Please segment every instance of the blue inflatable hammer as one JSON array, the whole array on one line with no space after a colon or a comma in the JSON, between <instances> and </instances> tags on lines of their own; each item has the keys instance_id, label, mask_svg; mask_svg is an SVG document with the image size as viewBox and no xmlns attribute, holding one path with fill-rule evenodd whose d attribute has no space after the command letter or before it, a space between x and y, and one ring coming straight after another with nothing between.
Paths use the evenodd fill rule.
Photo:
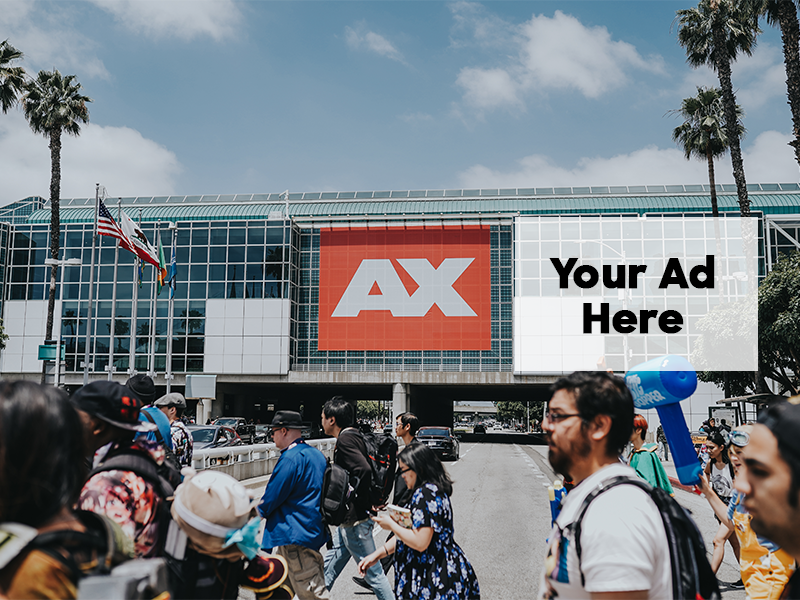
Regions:
<instances>
[{"instance_id":1,"label":"blue inflatable hammer","mask_svg":"<svg viewBox=\"0 0 800 600\"><path fill-rule=\"evenodd\" d=\"M679 403L693 394L697 387L697 375L691 364L681 356L667 355L652 359L633 368L625 376L625 381L632 394L635 406L639 409L656 409L673 456L678 478L683 485L698 485L701 468L682 410Z\"/></svg>"}]
</instances>

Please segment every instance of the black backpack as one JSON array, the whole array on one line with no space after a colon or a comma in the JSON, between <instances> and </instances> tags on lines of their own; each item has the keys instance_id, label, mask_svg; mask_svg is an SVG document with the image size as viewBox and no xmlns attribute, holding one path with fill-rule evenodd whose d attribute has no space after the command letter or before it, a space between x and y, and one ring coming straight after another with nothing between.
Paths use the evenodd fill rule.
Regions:
<instances>
[{"instance_id":1,"label":"black backpack","mask_svg":"<svg viewBox=\"0 0 800 600\"><path fill-rule=\"evenodd\" d=\"M329 462L324 474L321 494L320 507L323 521L326 525L337 526L343 522L356 486L352 485L350 475L342 466Z\"/></svg>"},{"instance_id":2,"label":"black backpack","mask_svg":"<svg viewBox=\"0 0 800 600\"><path fill-rule=\"evenodd\" d=\"M386 504L394 485L396 470L398 445L394 436L382 433L371 432L367 433L359 432L365 443L368 462L371 468L372 478L370 489L370 501L372 506L382 506Z\"/></svg>"},{"instance_id":3,"label":"black backpack","mask_svg":"<svg viewBox=\"0 0 800 600\"><path fill-rule=\"evenodd\" d=\"M721 598L717 579L709 564L703 539L694 521L685 509L665 491L660 488L651 486L643 480L622 476L617 476L605 482L586 497L578 511L575 521L567 527L572 528L582 586L585 585L584 575L580 565L582 549L580 540L583 517L591 502L599 495L618 485L634 485L644 490L654 502L662 518L668 542L672 575L673 597L694 600L717 600Z\"/></svg>"}]
</instances>

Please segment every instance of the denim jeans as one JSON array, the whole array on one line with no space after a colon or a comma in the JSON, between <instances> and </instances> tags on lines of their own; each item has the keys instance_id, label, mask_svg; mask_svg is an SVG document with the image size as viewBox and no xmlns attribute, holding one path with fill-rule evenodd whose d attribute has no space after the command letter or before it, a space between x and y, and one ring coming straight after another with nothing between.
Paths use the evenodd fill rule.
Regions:
<instances>
[{"instance_id":1,"label":"denim jeans","mask_svg":"<svg viewBox=\"0 0 800 600\"><path fill-rule=\"evenodd\" d=\"M336 529L333 536L333 547L327 553L325 557L325 586L330 590L334 582L351 558L358 562L376 550L373 535L373 523L372 519L367 520L349 527L341 526ZM365 580L371 587L379 600L394 600L394 595L391 587L379 561L365 572Z\"/></svg>"}]
</instances>

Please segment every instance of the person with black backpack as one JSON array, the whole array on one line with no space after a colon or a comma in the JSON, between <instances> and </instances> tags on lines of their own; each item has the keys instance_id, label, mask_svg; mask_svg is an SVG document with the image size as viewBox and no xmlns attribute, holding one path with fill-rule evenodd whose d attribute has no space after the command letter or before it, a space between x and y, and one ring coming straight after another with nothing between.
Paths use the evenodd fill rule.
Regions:
<instances>
[{"instance_id":1,"label":"person with black backpack","mask_svg":"<svg viewBox=\"0 0 800 600\"><path fill-rule=\"evenodd\" d=\"M78 389L70 399L77 410L83 424L88 456L92 458L92 470L82 489L78 503L79 508L109 516L133 539L137 557L149 558L161 555L164 536L160 536L160 528L165 527L163 516L164 501L175 491L168 480L176 478L165 472L165 450L160 444L141 438L134 440L135 434L154 431L156 425L138 420L142 402L129 388L112 381L95 381Z\"/></svg>"},{"instance_id":2,"label":"person with black backpack","mask_svg":"<svg viewBox=\"0 0 800 600\"><path fill-rule=\"evenodd\" d=\"M665 492L639 479L630 467L620 462L619 457L633 430L634 406L631 394L622 378L603 372L577 372L556 381L543 421L543 428L549 448L549 460L554 470L573 479L575 486L567 495L550 533L538 598L591 598L600 593L615 598L719 598L719 589L706 557L705 547L694 523L682 508Z\"/></svg>"},{"instance_id":3,"label":"person with black backpack","mask_svg":"<svg viewBox=\"0 0 800 600\"><path fill-rule=\"evenodd\" d=\"M85 477L84 442L81 420L62 391L27 381L0 381L0 597L17 598L76 598L80 578L88 575L107 572L117 564L133 557L133 544L112 521L102 516L73 509Z\"/></svg>"},{"instance_id":4,"label":"person with black backpack","mask_svg":"<svg viewBox=\"0 0 800 600\"><path fill-rule=\"evenodd\" d=\"M333 546L325 555L325 586L330 590L339 575L352 557L357 563L375 551L372 516L373 489L372 470L364 437L353 427L354 413L352 405L340 397L335 397L325 403L322 412L322 426L325 433L337 439L334 455L334 463L344 469L349 476L354 492L340 526L336 528L333 538ZM380 565L371 565L364 578L380 600L390 600L394 598L391 586ZM392 479L394 473L392 465Z\"/></svg>"}]
</instances>

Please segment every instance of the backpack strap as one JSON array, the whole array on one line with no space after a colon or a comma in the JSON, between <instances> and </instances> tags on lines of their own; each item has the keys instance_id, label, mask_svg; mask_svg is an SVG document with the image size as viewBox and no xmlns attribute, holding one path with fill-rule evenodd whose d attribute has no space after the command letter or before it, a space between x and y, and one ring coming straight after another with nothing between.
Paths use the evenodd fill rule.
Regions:
<instances>
[{"instance_id":1,"label":"backpack strap","mask_svg":"<svg viewBox=\"0 0 800 600\"><path fill-rule=\"evenodd\" d=\"M147 411L143 410L139 413L144 416L151 424L156 425L156 428L154 432L157 442L163 446L167 446L160 432L158 425L153 417Z\"/></svg>"},{"instance_id":2,"label":"backpack strap","mask_svg":"<svg viewBox=\"0 0 800 600\"><path fill-rule=\"evenodd\" d=\"M585 588L585 577L581 566L582 548L581 542L582 522L584 515L592 501L600 495L609 490L619 485L624 484L634 485L642 489L650 496L652 486L640 479L635 479L624 475L620 475L603 482L601 485L591 491L586 497L578 510L575 520L568 526L573 532L574 543L578 561L578 567L581 579L581 585Z\"/></svg>"}]
</instances>

